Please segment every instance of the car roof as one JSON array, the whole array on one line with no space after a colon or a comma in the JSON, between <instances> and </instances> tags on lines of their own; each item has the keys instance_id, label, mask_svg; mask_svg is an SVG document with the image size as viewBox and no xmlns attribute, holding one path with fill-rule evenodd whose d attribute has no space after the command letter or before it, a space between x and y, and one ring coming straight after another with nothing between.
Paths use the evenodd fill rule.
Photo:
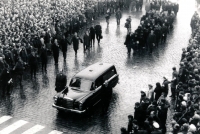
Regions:
<instances>
[{"instance_id":1,"label":"car roof","mask_svg":"<svg viewBox=\"0 0 200 134\"><path fill-rule=\"evenodd\" d=\"M104 73L112 67L115 65L108 63L98 63L100 62L96 63L92 65L89 66L78 73L73 77L83 78L88 80L95 81L98 77Z\"/></svg>"}]
</instances>

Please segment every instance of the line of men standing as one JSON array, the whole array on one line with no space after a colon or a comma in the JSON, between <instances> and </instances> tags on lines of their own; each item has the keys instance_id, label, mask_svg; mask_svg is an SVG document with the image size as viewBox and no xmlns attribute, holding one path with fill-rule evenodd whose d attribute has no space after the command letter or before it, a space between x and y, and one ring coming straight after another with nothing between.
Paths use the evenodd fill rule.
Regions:
<instances>
[{"instance_id":1,"label":"line of men standing","mask_svg":"<svg viewBox=\"0 0 200 134\"><path fill-rule=\"evenodd\" d=\"M161 12L158 10L152 9L154 10L149 10L146 14L142 16L140 24L136 30L135 29L134 33L129 30L124 44L126 45L128 53L129 56L131 52L131 50L133 50L133 54L136 51L140 51L144 49L146 49L151 53L153 52L153 48L157 47L159 44L160 43L162 44L166 42L167 35L169 34L170 30L174 29L173 28L173 26L174 20L178 11L173 8L173 4L168 4L168 6L171 5L171 8L163 8L163 11Z\"/></svg>"}]
</instances>

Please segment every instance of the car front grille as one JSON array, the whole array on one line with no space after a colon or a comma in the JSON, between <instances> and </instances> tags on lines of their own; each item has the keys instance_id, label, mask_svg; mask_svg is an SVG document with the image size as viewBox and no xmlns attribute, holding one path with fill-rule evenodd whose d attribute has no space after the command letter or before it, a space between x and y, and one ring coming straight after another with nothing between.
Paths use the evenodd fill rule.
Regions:
<instances>
[{"instance_id":1,"label":"car front grille","mask_svg":"<svg viewBox=\"0 0 200 134\"><path fill-rule=\"evenodd\" d=\"M67 99L59 98L56 103L57 106L59 106L69 109L73 109L73 100L71 100Z\"/></svg>"},{"instance_id":2,"label":"car front grille","mask_svg":"<svg viewBox=\"0 0 200 134\"><path fill-rule=\"evenodd\" d=\"M72 109L73 109L73 101L71 100L67 100L67 108Z\"/></svg>"}]
</instances>

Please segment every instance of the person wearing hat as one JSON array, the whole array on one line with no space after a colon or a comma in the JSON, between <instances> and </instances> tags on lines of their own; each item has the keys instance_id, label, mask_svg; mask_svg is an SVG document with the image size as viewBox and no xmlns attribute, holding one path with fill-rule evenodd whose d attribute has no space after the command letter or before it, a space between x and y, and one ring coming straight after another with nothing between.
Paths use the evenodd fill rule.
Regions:
<instances>
[{"instance_id":1,"label":"person wearing hat","mask_svg":"<svg viewBox=\"0 0 200 134\"><path fill-rule=\"evenodd\" d=\"M145 102L146 97L146 93L143 91L141 91L141 94L140 103L143 102Z\"/></svg>"},{"instance_id":2,"label":"person wearing hat","mask_svg":"<svg viewBox=\"0 0 200 134\"><path fill-rule=\"evenodd\" d=\"M196 126L194 124L190 124L188 132L195 133L197 130Z\"/></svg>"},{"instance_id":3,"label":"person wearing hat","mask_svg":"<svg viewBox=\"0 0 200 134\"><path fill-rule=\"evenodd\" d=\"M156 122L154 120L153 125L153 132L152 130L151 134L162 134L162 130L160 129L160 125Z\"/></svg>"},{"instance_id":4,"label":"person wearing hat","mask_svg":"<svg viewBox=\"0 0 200 134\"><path fill-rule=\"evenodd\" d=\"M99 21L98 23L97 21L97 25L95 27L96 38L98 42L98 46L100 44L100 40L103 38L102 33L102 28Z\"/></svg>"}]
</instances>

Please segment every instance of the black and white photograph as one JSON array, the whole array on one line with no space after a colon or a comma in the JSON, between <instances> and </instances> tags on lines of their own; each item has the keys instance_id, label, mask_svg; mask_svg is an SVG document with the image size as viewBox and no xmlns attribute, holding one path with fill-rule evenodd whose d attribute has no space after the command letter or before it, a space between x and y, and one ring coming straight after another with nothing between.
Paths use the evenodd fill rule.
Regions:
<instances>
[{"instance_id":1,"label":"black and white photograph","mask_svg":"<svg viewBox=\"0 0 200 134\"><path fill-rule=\"evenodd\" d=\"M0 134L200 134L200 0L0 0Z\"/></svg>"}]
</instances>

